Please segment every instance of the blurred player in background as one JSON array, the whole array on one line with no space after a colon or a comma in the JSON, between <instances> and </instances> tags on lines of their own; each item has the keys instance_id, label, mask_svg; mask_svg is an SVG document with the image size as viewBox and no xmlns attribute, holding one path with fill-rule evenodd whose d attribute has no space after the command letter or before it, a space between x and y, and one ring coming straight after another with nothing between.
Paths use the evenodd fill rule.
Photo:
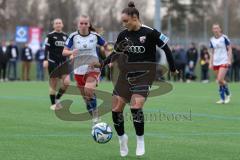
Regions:
<instances>
[{"instance_id":1,"label":"blurred player in background","mask_svg":"<svg viewBox=\"0 0 240 160\"><path fill-rule=\"evenodd\" d=\"M61 108L60 99L62 95L63 95L70 83L70 79L67 70L67 68L60 71L54 72L58 74L53 74L55 75L51 74L58 69L62 64L66 62L67 58L66 57L62 55L63 48L68 36L62 31L63 27L63 23L61 19L57 18L58 19L54 19L53 24L54 31L50 32L47 36L46 40L45 41L45 56L44 67L46 68L48 67L49 76L50 94L51 105L50 109L55 110L57 110ZM61 82L61 86L56 96L56 93L58 82Z\"/></svg>"},{"instance_id":2,"label":"blurred player in background","mask_svg":"<svg viewBox=\"0 0 240 160\"><path fill-rule=\"evenodd\" d=\"M200 58L201 74L201 79L202 83L208 83L209 81L209 63L210 57L207 47L203 46L202 47L200 54Z\"/></svg>"},{"instance_id":3,"label":"blurred player in background","mask_svg":"<svg viewBox=\"0 0 240 160\"><path fill-rule=\"evenodd\" d=\"M216 102L218 104L222 104L231 102L230 101L230 93L229 89L225 80L225 77L230 66L232 62L232 50L231 46L230 41L227 36L222 33L222 30L219 24L213 24L212 29L212 31L214 35L210 40L210 45L211 51L210 62L209 67L213 69L217 77L217 81L219 85L219 88L220 100Z\"/></svg>"},{"instance_id":4,"label":"blurred player in background","mask_svg":"<svg viewBox=\"0 0 240 160\"><path fill-rule=\"evenodd\" d=\"M186 78L188 83L192 81L192 80L196 80L197 77L196 76L195 71L198 58L198 52L196 46L196 44L192 42L189 49L188 49L186 54L187 62L187 71Z\"/></svg>"}]
</instances>

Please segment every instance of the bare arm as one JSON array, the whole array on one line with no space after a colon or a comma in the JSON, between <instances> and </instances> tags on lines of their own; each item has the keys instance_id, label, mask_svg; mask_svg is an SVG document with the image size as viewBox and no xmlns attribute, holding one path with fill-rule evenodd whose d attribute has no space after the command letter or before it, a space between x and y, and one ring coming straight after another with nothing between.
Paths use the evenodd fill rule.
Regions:
<instances>
[{"instance_id":1,"label":"bare arm","mask_svg":"<svg viewBox=\"0 0 240 160\"><path fill-rule=\"evenodd\" d=\"M209 67L211 70L213 66L213 58L214 50L215 49L211 48L209 53L210 53Z\"/></svg>"},{"instance_id":2,"label":"bare arm","mask_svg":"<svg viewBox=\"0 0 240 160\"><path fill-rule=\"evenodd\" d=\"M227 46L228 54L228 65L231 65L232 63L232 46L230 45Z\"/></svg>"},{"instance_id":3,"label":"bare arm","mask_svg":"<svg viewBox=\"0 0 240 160\"><path fill-rule=\"evenodd\" d=\"M108 43L105 42L105 44L101 46L100 50L100 54L101 54L105 57L109 57L111 55L111 51L108 46ZM95 62L94 62L88 66L96 67L100 68L104 66L103 65L105 61L105 59L103 63ZM109 62L110 64L110 61Z\"/></svg>"},{"instance_id":4,"label":"bare arm","mask_svg":"<svg viewBox=\"0 0 240 160\"><path fill-rule=\"evenodd\" d=\"M105 44L102 46L103 52L100 53L103 53L103 56L108 57L111 53L110 48L109 50L108 44L106 41Z\"/></svg>"},{"instance_id":5,"label":"bare arm","mask_svg":"<svg viewBox=\"0 0 240 160\"><path fill-rule=\"evenodd\" d=\"M65 47L64 48L62 54L63 56L67 56L68 57L72 60L73 60L73 58L77 56L78 50L79 49L70 50L69 48Z\"/></svg>"},{"instance_id":6,"label":"bare arm","mask_svg":"<svg viewBox=\"0 0 240 160\"><path fill-rule=\"evenodd\" d=\"M62 54L64 56L71 56L73 53L74 52L69 49L70 48L64 47Z\"/></svg>"}]
</instances>

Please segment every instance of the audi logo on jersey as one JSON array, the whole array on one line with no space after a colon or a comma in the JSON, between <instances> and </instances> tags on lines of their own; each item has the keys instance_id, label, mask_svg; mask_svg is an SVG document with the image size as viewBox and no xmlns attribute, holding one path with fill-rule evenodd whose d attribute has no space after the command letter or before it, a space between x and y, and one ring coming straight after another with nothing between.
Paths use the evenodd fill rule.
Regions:
<instances>
[{"instance_id":1,"label":"audi logo on jersey","mask_svg":"<svg viewBox=\"0 0 240 160\"><path fill-rule=\"evenodd\" d=\"M144 53L145 51L145 47L141 46L129 46L128 48L128 52L133 53Z\"/></svg>"}]
</instances>

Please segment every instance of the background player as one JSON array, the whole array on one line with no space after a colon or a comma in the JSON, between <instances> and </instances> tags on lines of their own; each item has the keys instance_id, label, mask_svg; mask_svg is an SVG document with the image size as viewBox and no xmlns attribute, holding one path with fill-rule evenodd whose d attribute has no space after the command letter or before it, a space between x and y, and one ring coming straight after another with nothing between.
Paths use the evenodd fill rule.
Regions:
<instances>
[{"instance_id":1,"label":"background player","mask_svg":"<svg viewBox=\"0 0 240 160\"><path fill-rule=\"evenodd\" d=\"M228 103L230 102L230 93L227 84L226 80L225 82L225 77L227 73L228 69L232 62L232 49L230 43L230 41L226 35L222 34L222 32L221 28L219 24L213 24L212 29L212 31L214 35L210 40L210 46L211 50L210 63L209 67L213 69L214 70L217 77L217 81L219 85L219 88L220 100L215 103L221 104ZM225 96L226 94L226 98Z\"/></svg>"},{"instance_id":2,"label":"background player","mask_svg":"<svg viewBox=\"0 0 240 160\"><path fill-rule=\"evenodd\" d=\"M44 67L48 67L49 76L50 94L50 98L52 106L50 107L52 110L56 110L61 108L60 102L59 100L66 90L68 86L70 83L70 79L68 74L67 73L67 68L57 72L54 72L58 74L51 74L55 71L64 63L66 62L67 58L62 55L62 53L64 46L65 42L67 39L67 34L62 31L63 27L63 23L61 19L57 18L58 19L54 19L53 24L54 31L53 31L47 35L47 37L45 41L45 56ZM61 86L56 96L56 93L58 82L61 82Z\"/></svg>"}]
</instances>

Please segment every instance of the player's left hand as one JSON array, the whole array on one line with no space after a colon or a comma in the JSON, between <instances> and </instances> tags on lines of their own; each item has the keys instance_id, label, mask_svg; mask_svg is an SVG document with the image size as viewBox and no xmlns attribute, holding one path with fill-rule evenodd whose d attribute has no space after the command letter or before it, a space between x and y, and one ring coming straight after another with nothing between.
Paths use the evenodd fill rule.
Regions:
<instances>
[{"instance_id":1,"label":"player's left hand","mask_svg":"<svg viewBox=\"0 0 240 160\"><path fill-rule=\"evenodd\" d=\"M172 72L171 70L171 75L174 76L178 75L179 73L179 71L177 70L176 70Z\"/></svg>"}]
</instances>

